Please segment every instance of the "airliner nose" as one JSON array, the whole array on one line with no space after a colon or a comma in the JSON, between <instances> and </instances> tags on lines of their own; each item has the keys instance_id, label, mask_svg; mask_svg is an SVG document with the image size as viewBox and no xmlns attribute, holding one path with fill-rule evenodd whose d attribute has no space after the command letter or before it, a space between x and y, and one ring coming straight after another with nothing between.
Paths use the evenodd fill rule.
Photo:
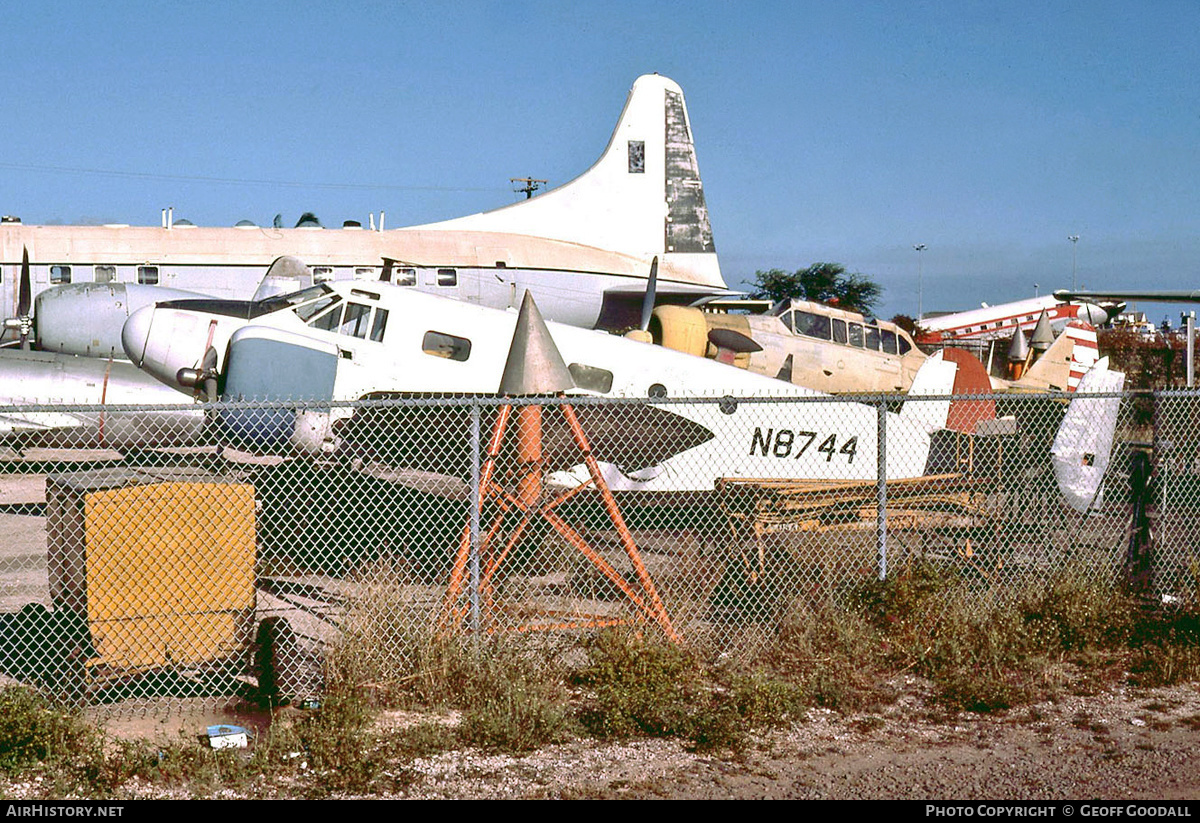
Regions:
<instances>
[{"instance_id":1,"label":"airliner nose","mask_svg":"<svg viewBox=\"0 0 1200 823\"><path fill-rule=\"evenodd\" d=\"M134 312L123 325L121 337L122 346L126 355L133 364L141 368L153 321L155 305L148 305Z\"/></svg>"}]
</instances>

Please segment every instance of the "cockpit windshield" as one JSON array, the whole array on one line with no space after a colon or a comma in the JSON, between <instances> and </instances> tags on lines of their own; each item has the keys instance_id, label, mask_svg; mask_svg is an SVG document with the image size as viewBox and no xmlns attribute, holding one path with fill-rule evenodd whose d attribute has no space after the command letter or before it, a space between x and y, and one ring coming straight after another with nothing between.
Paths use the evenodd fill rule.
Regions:
<instances>
[{"instance_id":1,"label":"cockpit windshield","mask_svg":"<svg viewBox=\"0 0 1200 823\"><path fill-rule=\"evenodd\" d=\"M333 292L332 288L325 284L318 284L296 292L266 298L255 303L252 316L258 316L297 306L327 295Z\"/></svg>"}]
</instances>

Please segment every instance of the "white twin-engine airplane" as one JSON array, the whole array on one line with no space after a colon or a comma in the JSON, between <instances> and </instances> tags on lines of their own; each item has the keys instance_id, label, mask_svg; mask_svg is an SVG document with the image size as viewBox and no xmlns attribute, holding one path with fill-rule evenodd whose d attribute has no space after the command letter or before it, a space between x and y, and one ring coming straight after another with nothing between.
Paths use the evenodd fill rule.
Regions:
<instances>
[{"instance_id":1,"label":"white twin-engine airplane","mask_svg":"<svg viewBox=\"0 0 1200 823\"><path fill-rule=\"evenodd\" d=\"M323 401L410 394L496 395L518 315L442 299L381 283L324 283L296 293L257 302L183 301L163 303L137 311L124 326L123 343L129 359L167 385L214 399L304 400L307 411L222 410L216 418L224 436L269 447L287 447L310 453L335 450L353 408L320 408ZM605 456L605 446L595 447L612 487L619 490L710 491L719 477L870 481L877 476L878 408L646 343L551 322L549 330L581 394L633 398L727 397L722 403L668 403L630 411L626 428L617 430L614 442L624 441L620 459ZM886 467L888 479L915 478L930 474L932 438L953 419L969 420L965 433L975 434L978 415L954 415L950 399L918 400L913 398L951 393L959 366L935 356L922 365L900 412L886 412ZM1099 425L1083 427L1058 449L1069 466L1060 488L1074 482L1073 498L1090 501L1088 484L1069 468L1076 458L1102 474L1110 458ZM578 466L563 466L558 480L583 479ZM1110 373L1104 360L1088 374L1093 382Z\"/></svg>"}]
</instances>

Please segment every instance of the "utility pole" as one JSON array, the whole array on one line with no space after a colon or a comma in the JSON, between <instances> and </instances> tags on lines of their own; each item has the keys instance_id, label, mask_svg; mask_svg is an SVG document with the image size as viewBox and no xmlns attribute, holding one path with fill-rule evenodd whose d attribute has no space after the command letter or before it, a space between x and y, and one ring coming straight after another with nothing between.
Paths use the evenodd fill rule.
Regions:
<instances>
[{"instance_id":1,"label":"utility pole","mask_svg":"<svg viewBox=\"0 0 1200 823\"><path fill-rule=\"evenodd\" d=\"M545 184L549 181L542 179L527 178L510 178L510 182L515 184L520 183L524 184L523 186L515 187L513 191L525 193L527 199L531 199L534 192L541 188L541 184Z\"/></svg>"},{"instance_id":2,"label":"utility pole","mask_svg":"<svg viewBox=\"0 0 1200 823\"><path fill-rule=\"evenodd\" d=\"M917 320L920 321L923 317L923 305L922 266L921 253L928 247L923 242L912 246L917 253L918 259L918 311Z\"/></svg>"},{"instance_id":3,"label":"utility pole","mask_svg":"<svg viewBox=\"0 0 1200 823\"><path fill-rule=\"evenodd\" d=\"M1080 235L1071 235L1066 238L1072 243L1072 290L1076 290L1076 255L1077 243L1080 239Z\"/></svg>"}]
</instances>

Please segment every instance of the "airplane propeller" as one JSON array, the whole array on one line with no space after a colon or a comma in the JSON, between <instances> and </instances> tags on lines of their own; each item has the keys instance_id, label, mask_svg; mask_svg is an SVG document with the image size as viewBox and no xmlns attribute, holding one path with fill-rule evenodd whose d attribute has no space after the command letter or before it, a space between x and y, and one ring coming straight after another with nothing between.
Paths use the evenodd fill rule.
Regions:
<instances>
[{"instance_id":1,"label":"airplane propeller","mask_svg":"<svg viewBox=\"0 0 1200 823\"><path fill-rule=\"evenodd\" d=\"M219 399L218 372L217 368L218 354L215 348L210 345L206 350L202 358L199 368L181 368L175 378L180 385L193 388L198 396L208 402L215 402Z\"/></svg>"},{"instance_id":2,"label":"airplane propeller","mask_svg":"<svg viewBox=\"0 0 1200 823\"><path fill-rule=\"evenodd\" d=\"M17 331L21 349L26 350L31 348L30 339L33 335L33 321L30 315L32 304L32 293L29 258L27 247L23 247L22 265L18 289L18 299L15 317L6 319L3 324L6 330L11 329Z\"/></svg>"}]
</instances>

